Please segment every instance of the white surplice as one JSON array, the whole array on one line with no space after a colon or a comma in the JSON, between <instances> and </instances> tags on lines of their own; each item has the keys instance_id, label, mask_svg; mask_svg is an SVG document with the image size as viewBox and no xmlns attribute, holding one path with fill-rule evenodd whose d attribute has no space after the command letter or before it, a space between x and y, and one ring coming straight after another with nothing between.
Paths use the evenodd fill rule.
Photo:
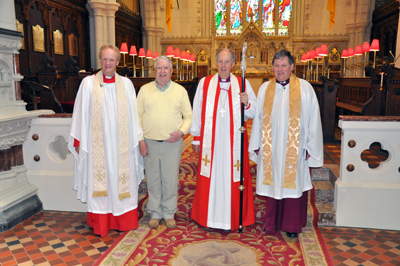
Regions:
<instances>
[{"instance_id":1,"label":"white surplice","mask_svg":"<svg viewBox=\"0 0 400 266\"><path fill-rule=\"evenodd\" d=\"M95 75L84 78L80 87L75 102L68 147L75 158L74 181L73 187L77 192L77 198L83 202L87 202L87 211L98 214L103 214L112 213L115 217L138 208L138 186L144 177L144 168L143 159L140 154L139 149L138 142L143 133L139 121L137 111L135 90L132 83L129 79L122 77L128 102L129 124L129 190L131 197L120 200L118 190L119 185L118 170L118 158L119 154L118 149L118 121L117 98L115 83L103 83L103 119L105 159L108 197L92 197L93 191L92 143L91 132L91 111L93 82ZM74 138L80 142L79 154L75 151L74 144Z\"/></svg>"},{"instance_id":2,"label":"white surplice","mask_svg":"<svg viewBox=\"0 0 400 266\"><path fill-rule=\"evenodd\" d=\"M227 230L231 229L231 165L230 122L229 96L228 92L231 82L227 83L220 83L221 89L216 116L215 129L215 140L210 185L207 226L213 228L219 228ZM193 120L192 125L189 131L192 136L200 136L201 130L201 118L203 102L203 90L205 78L202 78L199 83L193 103ZM245 110L245 121L249 118L253 118L255 110L256 97L250 84L246 79L246 92L248 95L250 107ZM199 145L200 141L193 141L192 144ZM232 95L232 97L241 97L238 95ZM231 74L231 79L236 78Z\"/></svg>"},{"instance_id":3,"label":"white surplice","mask_svg":"<svg viewBox=\"0 0 400 266\"><path fill-rule=\"evenodd\" d=\"M253 122L252 131L249 145L250 159L257 163L257 173L256 194L271 197L276 199L291 198L297 198L301 197L303 192L312 189L309 167L319 167L323 165L323 139L319 105L313 87L305 80L299 78L301 90L301 102L300 133L298 151L298 162L296 180L296 189L282 188L282 184L284 179L284 172L288 131L289 115L289 96L290 84L284 89L282 85L276 83L276 87L271 117L273 180L274 186L267 185L263 185L264 177L264 170L262 156L262 135L263 112L265 94L268 87L269 82L265 82L260 88L258 93L256 113ZM310 158L306 161L306 151L310 154ZM259 149L258 155L254 152Z\"/></svg>"}]
</instances>

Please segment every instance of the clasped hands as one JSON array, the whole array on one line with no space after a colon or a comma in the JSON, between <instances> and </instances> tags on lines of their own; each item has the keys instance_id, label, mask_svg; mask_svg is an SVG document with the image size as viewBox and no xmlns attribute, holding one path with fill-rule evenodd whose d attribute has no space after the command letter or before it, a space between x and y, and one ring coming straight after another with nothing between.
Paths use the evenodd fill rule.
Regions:
<instances>
[{"instance_id":1,"label":"clasped hands","mask_svg":"<svg viewBox=\"0 0 400 266\"><path fill-rule=\"evenodd\" d=\"M183 138L182 132L180 130L170 133L170 137L164 141L171 143L177 142L182 136ZM148 147L145 141L144 140L140 140L139 143L140 154L145 157L148 156Z\"/></svg>"}]
</instances>

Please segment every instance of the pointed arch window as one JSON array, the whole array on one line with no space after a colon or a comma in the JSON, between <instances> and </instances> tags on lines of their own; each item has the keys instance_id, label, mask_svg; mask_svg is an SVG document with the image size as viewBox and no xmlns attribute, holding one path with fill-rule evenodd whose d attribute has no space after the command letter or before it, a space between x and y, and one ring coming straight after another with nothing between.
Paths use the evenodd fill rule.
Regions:
<instances>
[{"instance_id":1,"label":"pointed arch window","mask_svg":"<svg viewBox=\"0 0 400 266\"><path fill-rule=\"evenodd\" d=\"M259 27L262 32L268 36L283 36L288 35L288 27L291 15L293 0L214 0L214 15L216 32L216 36L234 36L240 34L245 26L252 21Z\"/></svg>"}]
</instances>

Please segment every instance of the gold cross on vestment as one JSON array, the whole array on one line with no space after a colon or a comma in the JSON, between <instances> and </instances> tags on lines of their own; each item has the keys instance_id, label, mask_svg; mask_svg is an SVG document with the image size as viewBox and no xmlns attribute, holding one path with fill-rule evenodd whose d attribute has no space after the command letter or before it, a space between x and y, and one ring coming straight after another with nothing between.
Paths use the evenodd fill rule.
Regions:
<instances>
[{"instance_id":1,"label":"gold cross on vestment","mask_svg":"<svg viewBox=\"0 0 400 266\"><path fill-rule=\"evenodd\" d=\"M205 158L204 158L201 160L205 162L205 166L207 166L207 162L208 163L211 161L206 158L208 157L206 154Z\"/></svg>"},{"instance_id":2,"label":"gold cross on vestment","mask_svg":"<svg viewBox=\"0 0 400 266\"><path fill-rule=\"evenodd\" d=\"M236 167L237 167L237 171L241 170L240 169L240 167L241 165L239 160L237 160L237 164L233 166Z\"/></svg>"}]
</instances>

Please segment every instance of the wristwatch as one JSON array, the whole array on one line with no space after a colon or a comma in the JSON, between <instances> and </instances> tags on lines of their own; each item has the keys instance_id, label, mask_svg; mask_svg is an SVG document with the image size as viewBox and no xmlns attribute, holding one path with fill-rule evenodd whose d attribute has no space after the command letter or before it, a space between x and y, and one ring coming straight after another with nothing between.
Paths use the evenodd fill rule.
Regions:
<instances>
[{"instance_id":1,"label":"wristwatch","mask_svg":"<svg viewBox=\"0 0 400 266\"><path fill-rule=\"evenodd\" d=\"M184 135L183 131L182 130L178 130L181 132L182 136L181 137L185 136Z\"/></svg>"}]
</instances>

